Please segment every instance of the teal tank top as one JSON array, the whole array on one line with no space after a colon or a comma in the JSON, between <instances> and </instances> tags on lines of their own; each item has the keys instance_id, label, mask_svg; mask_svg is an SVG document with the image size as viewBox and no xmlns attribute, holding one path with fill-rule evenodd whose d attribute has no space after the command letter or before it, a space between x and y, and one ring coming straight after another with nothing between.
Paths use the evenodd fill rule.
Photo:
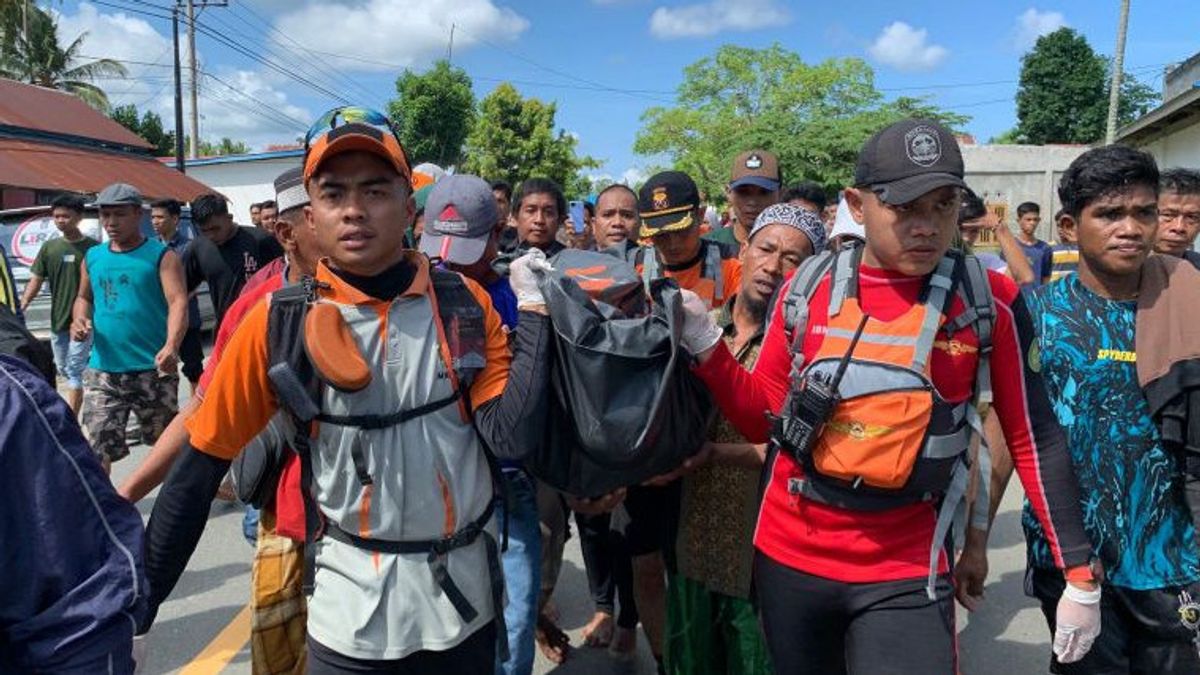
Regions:
<instances>
[{"instance_id":1,"label":"teal tank top","mask_svg":"<svg viewBox=\"0 0 1200 675\"><path fill-rule=\"evenodd\" d=\"M97 371L122 373L155 370L155 357L165 344L167 335L168 307L160 279L159 266L168 247L148 237L141 245L131 251L113 252L107 243L90 248L85 257L93 298L93 344L89 366Z\"/></svg>"}]
</instances>

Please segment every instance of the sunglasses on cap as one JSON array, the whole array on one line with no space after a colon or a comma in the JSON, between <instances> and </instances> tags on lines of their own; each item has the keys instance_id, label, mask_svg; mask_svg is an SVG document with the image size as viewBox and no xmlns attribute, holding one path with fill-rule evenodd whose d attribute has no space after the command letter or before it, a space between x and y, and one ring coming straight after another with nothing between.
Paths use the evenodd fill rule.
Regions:
<instances>
[{"instance_id":1,"label":"sunglasses on cap","mask_svg":"<svg viewBox=\"0 0 1200 675\"><path fill-rule=\"evenodd\" d=\"M371 136L386 148L396 161L399 170L406 180L411 180L411 168L397 132L387 116L375 110L357 106L344 106L330 110L323 115L310 127L305 136L305 157L316 147L329 145L339 136L346 133L352 133Z\"/></svg>"}]
</instances>

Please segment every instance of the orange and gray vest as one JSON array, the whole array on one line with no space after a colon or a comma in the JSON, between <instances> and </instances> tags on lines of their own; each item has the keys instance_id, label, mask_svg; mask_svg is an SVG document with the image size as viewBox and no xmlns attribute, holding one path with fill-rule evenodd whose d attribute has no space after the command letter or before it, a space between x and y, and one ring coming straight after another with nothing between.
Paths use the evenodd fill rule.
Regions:
<instances>
[{"instance_id":1,"label":"orange and gray vest","mask_svg":"<svg viewBox=\"0 0 1200 675\"><path fill-rule=\"evenodd\" d=\"M989 359L995 308L984 266L974 257L951 251L940 261L922 293L923 300L892 321L866 317L858 298L859 245L834 252L824 252L806 261L797 272L784 302L785 332L791 336L793 396L804 379L820 374L831 379L848 353L852 354L838 387L840 399L811 452L802 458L805 474L799 491L811 500L851 510L881 511L916 502L940 502L931 550L927 591L932 599L940 552L952 526L959 543L966 523L966 493L973 468L967 451L973 434L980 438L978 469L981 475L972 527L986 528L990 458L983 436L979 408L991 403ZM955 404L942 399L932 381L929 358L939 334L947 337L970 325L979 341L974 398ZM827 328L817 352L807 364L802 350L810 298L826 275L831 278ZM965 310L950 322L945 316L956 294L962 300ZM864 328L851 353L851 342L860 323Z\"/></svg>"},{"instance_id":2,"label":"orange and gray vest","mask_svg":"<svg viewBox=\"0 0 1200 675\"><path fill-rule=\"evenodd\" d=\"M330 376L329 371L355 372L355 367L344 368L344 361L363 361L351 339L324 325L337 326L341 319L341 309L320 299L316 281L306 277L302 283L282 289L271 296L268 323L268 375L281 406L291 418L296 430L292 445L300 460L300 477L305 527L305 593L311 593L314 580L316 541L324 536L359 549L388 554L427 554L433 578L464 622L470 623L480 614L448 574L446 554L482 539L486 548L499 652L506 653L507 645L502 609L504 584L499 559L500 546L486 528L496 507L494 498L467 526L439 539L392 540L348 532L336 519L325 515L314 496L313 439L314 423L357 434L397 427L461 402L469 408L469 387L485 364L486 329L484 311L458 274L431 268L431 299L437 318L440 350L450 364L450 394L417 407L383 414L332 414L329 409L349 410L350 397L367 385L354 377ZM349 453L363 499L368 502L375 483L361 441L349 443ZM496 496L501 497L498 465L479 437L490 467ZM330 407L329 395L342 398L342 403ZM275 507L281 512L296 506L279 502ZM357 371L370 373L365 363L360 363Z\"/></svg>"},{"instance_id":3,"label":"orange and gray vest","mask_svg":"<svg viewBox=\"0 0 1200 675\"><path fill-rule=\"evenodd\" d=\"M705 299L711 298L710 306L715 309L723 306L730 296L736 294L737 289L726 289L722 263L728 259L737 257L737 249L716 241L701 239L701 265L700 276L703 284L712 284L711 295L705 289L695 288L691 289ZM653 246L630 248L626 255L627 260L636 266L641 265L643 283L649 295L651 282L664 276L662 265Z\"/></svg>"}]
</instances>

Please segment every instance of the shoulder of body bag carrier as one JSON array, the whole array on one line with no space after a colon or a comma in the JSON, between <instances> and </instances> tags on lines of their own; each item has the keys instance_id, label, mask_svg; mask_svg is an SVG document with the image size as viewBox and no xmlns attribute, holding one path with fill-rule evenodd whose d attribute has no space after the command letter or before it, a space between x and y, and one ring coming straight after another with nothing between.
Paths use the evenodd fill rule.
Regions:
<instances>
[{"instance_id":1,"label":"shoulder of body bag carrier","mask_svg":"<svg viewBox=\"0 0 1200 675\"><path fill-rule=\"evenodd\" d=\"M995 313L994 301L985 266L975 256L951 250L948 254L958 258L954 279L955 293L962 301L967 312L964 325L971 326L976 333L983 353L990 352ZM792 340L798 331L804 332L808 317L808 303L822 280L830 275L838 255L852 255L852 246L835 251L823 251L805 260L794 274L788 292L782 300L784 304L783 313L785 334Z\"/></svg>"},{"instance_id":2,"label":"shoulder of body bag carrier","mask_svg":"<svg viewBox=\"0 0 1200 675\"><path fill-rule=\"evenodd\" d=\"M307 311L314 297L303 283L277 290L271 297L268 324L268 361L272 385L282 406L304 422L316 418L320 382L311 364L302 338ZM461 386L468 389L484 365L486 327L483 309L459 274L438 269L431 269L431 282L443 333L449 341L451 365Z\"/></svg>"}]
</instances>

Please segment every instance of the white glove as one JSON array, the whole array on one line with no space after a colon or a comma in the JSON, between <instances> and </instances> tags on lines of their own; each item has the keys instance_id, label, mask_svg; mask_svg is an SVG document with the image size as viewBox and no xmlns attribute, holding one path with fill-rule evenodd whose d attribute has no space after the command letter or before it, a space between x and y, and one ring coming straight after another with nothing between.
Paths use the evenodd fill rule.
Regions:
<instances>
[{"instance_id":1,"label":"white glove","mask_svg":"<svg viewBox=\"0 0 1200 675\"><path fill-rule=\"evenodd\" d=\"M134 662L134 675L136 675L144 670L143 668L146 656L146 634L134 636L132 642L132 658Z\"/></svg>"},{"instance_id":2,"label":"white glove","mask_svg":"<svg viewBox=\"0 0 1200 675\"><path fill-rule=\"evenodd\" d=\"M1065 664L1077 662L1087 654L1101 630L1101 591L1099 587L1094 591L1083 590L1068 582L1057 606L1056 621L1056 630L1053 642L1053 651L1059 662Z\"/></svg>"},{"instance_id":3,"label":"white glove","mask_svg":"<svg viewBox=\"0 0 1200 675\"><path fill-rule=\"evenodd\" d=\"M522 308L534 305L545 305L545 300L539 285L539 273L554 271L542 250L532 247L528 252L515 260L510 267L510 285L516 296L518 308Z\"/></svg>"},{"instance_id":4,"label":"white glove","mask_svg":"<svg viewBox=\"0 0 1200 675\"><path fill-rule=\"evenodd\" d=\"M681 288L681 294L683 299L684 321L681 338L684 348L693 355L698 355L707 351L717 344L722 337L722 331L716 324L703 300L694 292Z\"/></svg>"}]
</instances>

